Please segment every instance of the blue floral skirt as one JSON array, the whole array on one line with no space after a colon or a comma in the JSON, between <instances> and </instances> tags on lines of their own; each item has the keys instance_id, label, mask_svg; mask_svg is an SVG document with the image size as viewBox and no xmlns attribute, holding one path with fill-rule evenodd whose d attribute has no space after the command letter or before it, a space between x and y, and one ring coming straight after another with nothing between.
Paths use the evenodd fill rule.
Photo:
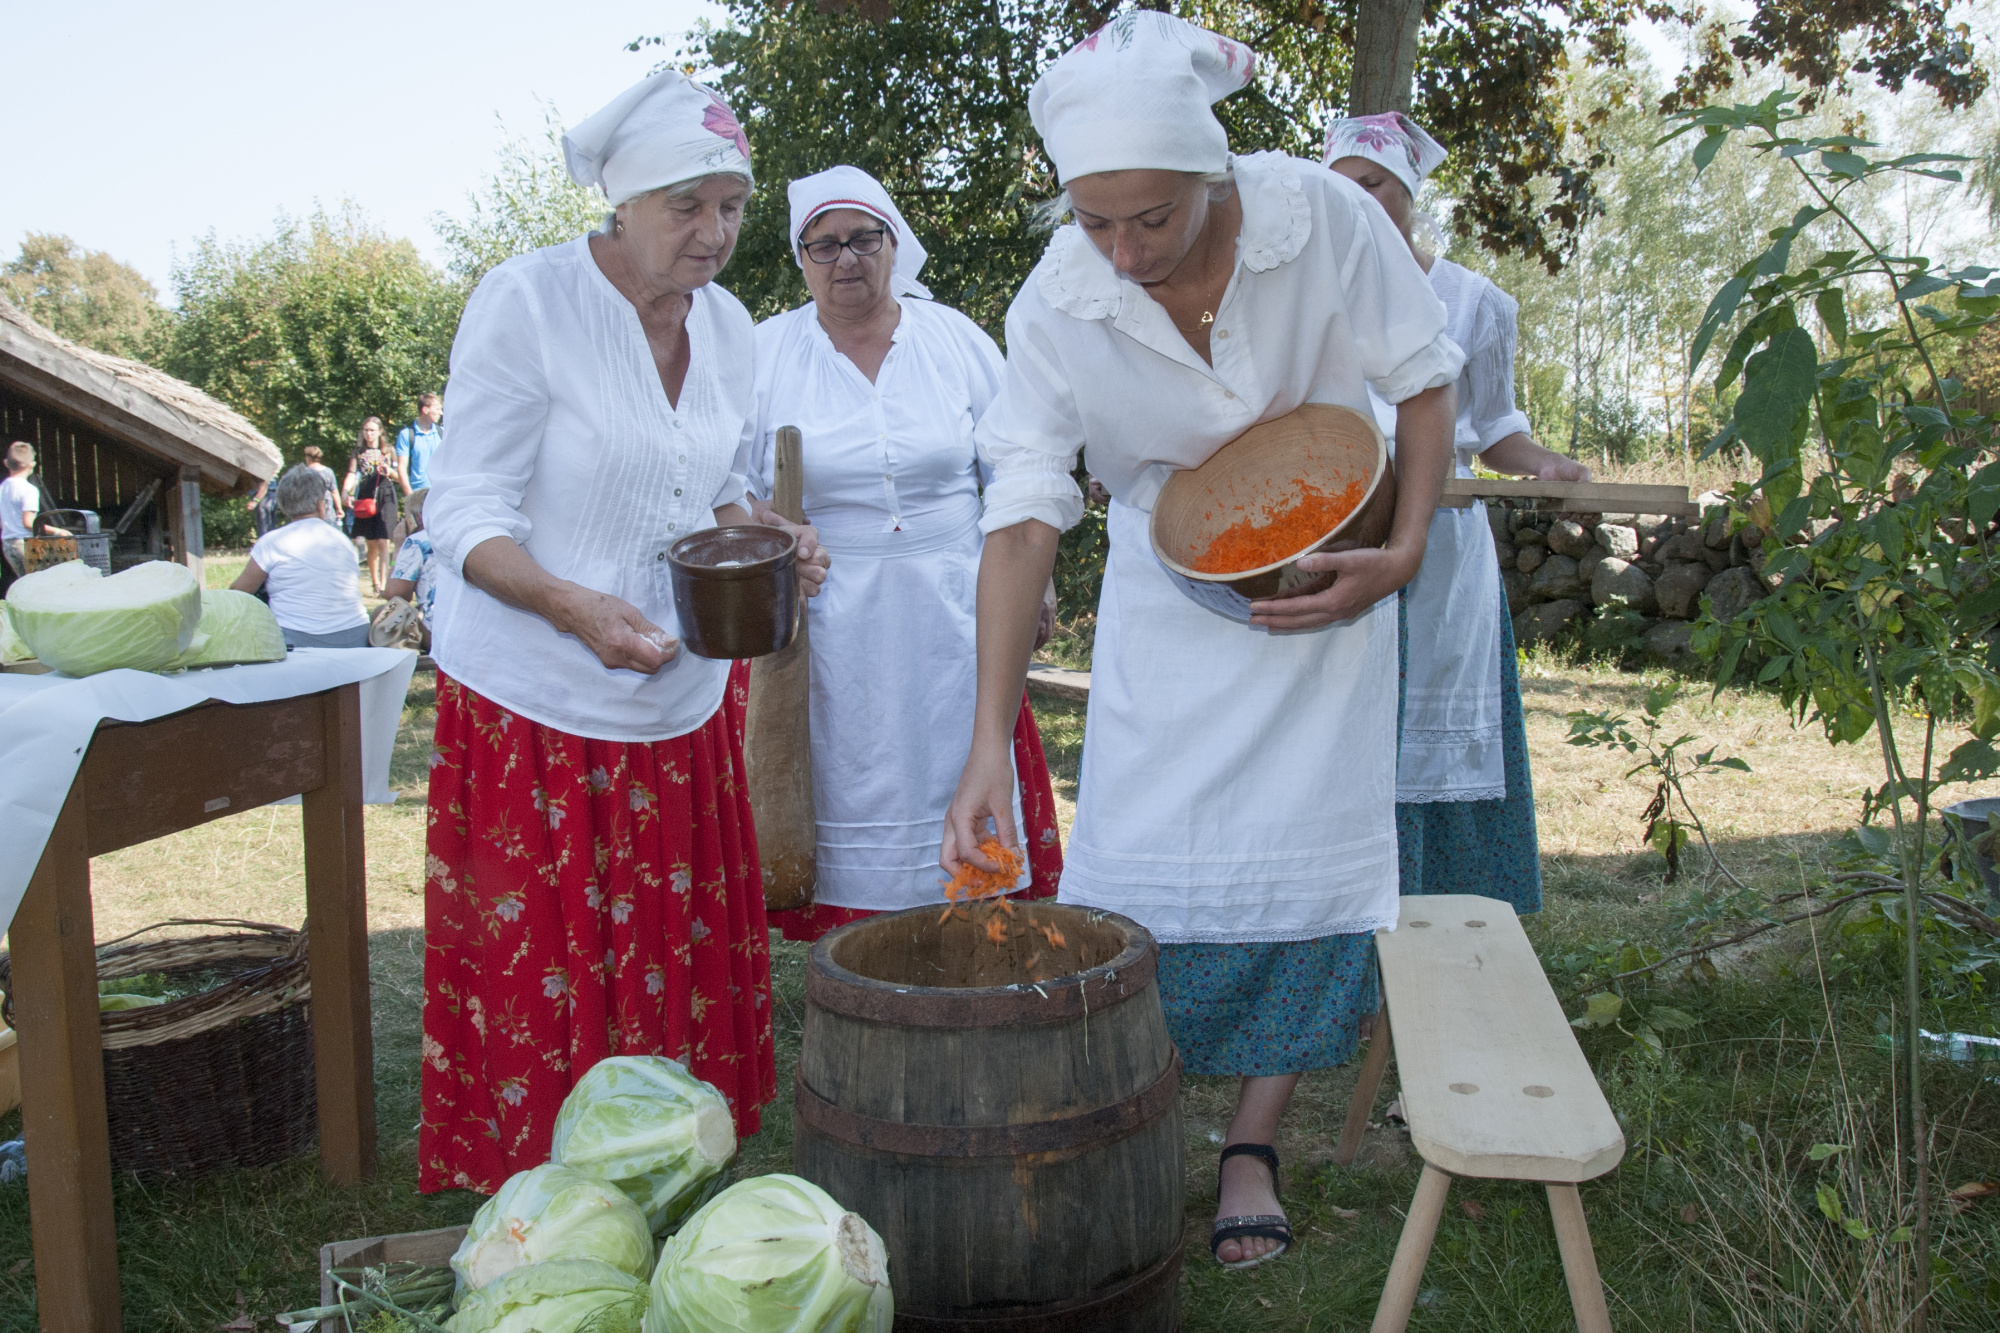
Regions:
<instances>
[{"instance_id":1,"label":"blue floral skirt","mask_svg":"<svg viewBox=\"0 0 2000 1333\"><path fill-rule=\"evenodd\" d=\"M1396 811L1402 895L1475 894L1507 901L1521 915L1541 908L1541 877L1533 795L1514 636L1503 605L1501 619L1501 678L1503 755L1507 795L1503 800L1398 803ZM1401 618L1400 671L1407 678L1408 636L1406 611Z\"/></svg>"},{"instance_id":2,"label":"blue floral skirt","mask_svg":"<svg viewBox=\"0 0 2000 1333\"><path fill-rule=\"evenodd\" d=\"M1373 933L1369 932L1282 943L1169 944L1160 946L1159 987L1168 1027L1189 1072L1210 1075L1263 1076L1295 1073L1341 1065L1351 1056L1359 1040L1358 1021L1378 1008Z\"/></svg>"}]
</instances>

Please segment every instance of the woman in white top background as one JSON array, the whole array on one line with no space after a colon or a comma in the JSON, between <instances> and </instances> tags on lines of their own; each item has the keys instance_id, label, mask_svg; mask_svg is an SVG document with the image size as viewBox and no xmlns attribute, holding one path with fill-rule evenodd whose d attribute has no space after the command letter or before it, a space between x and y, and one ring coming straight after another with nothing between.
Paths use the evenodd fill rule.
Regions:
<instances>
[{"instance_id":1,"label":"woman in white top background","mask_svg":"<svg viewBox=\"0 0 2000 1333\"><path fill-rule=\"evenodd\" d=\"M1077 223L1060 229L1008 311L1006 380L976 434L994 477L986 491L978 606L980 674L972 754L952 804L941 858L948 869L977 856L975 830L990 816L1009 832L1009 735L1059 534L1083 512L1072 472L1079 454L1112 497L1078 800L1058 898L1135 917L1160 941L1159 983L1169 1029L1190 1071L1242 1080L1220 1168L1214 1255L1235 1267L1266 1261L1288 1245L1273 1138L1301 1072L1343 1063L1376 1005L1371 934L1395 923L1396 591L1417 572L1450 452L1453 387L1464 358L1444 332L1445 313L1402 239L1362 192L1318 163L1271 153L1235 156L1209 105L1250 82L1257 57L1243 45L1155 11L1125 12L1050 66L1030 93L1030 110ZM1307 557L1307 567L1338 574L1327 591L1254 603L1248 626L1195 604L1149 548L1149 509L1172 470L1197 466L1249 427L1317 401L1367 412L1369 385L1404 409L1394 530L1386 547Z\"/></svg>"},{"instance_id":2,"label":"woman in white top background","mask_svg":"<svg viewBox=\"0 0 2000 1333\"><path fill-rule=\"evenodd\" d=\"M1433 519L1422 568L1403 593L1404 705L1397 779L1397 823L1402 893L1477 893L1509 901L1519 914L1540 910L1541 886L1533 797L1513 636L1483 502L1466 509L1440 509ZM1491 470L1555 481L1588 481L1589 468L1532 442L1528 419L1515 404L1513 379L1517 303L1488 279L1419 247L1413 238L1414 198L1424 179L1445 160L1445 150L1404 114L1391 113L1333 120L1327 130L1324 161L1375 199L1402 235L1447 311L1449 334L1467 355L1457 386L1454 473L1471 478L1474 457ZM1396 410L1376 397L1377 418L1392 440L1397 431Z\"/></svg>"},{"instance_id":3,"label":"woman in white top background","mask_svg":"<svg viewBox=\"0 0 2000 1333\"><path fill-rule=\"evenodd\" d=\"M263 590L289 647L368 647L368 617L359 592L358 572L351 544L332 524L333 491L319 470L303 463L288 470L275 484L275 499L285 521L258 538L241 573L231 585L234 590L253 593Z\"/></svg>"},{"instance_id":4,"label":"woman in white top background","mask_svg":"<svg viewBox=\"0 0 2000 1333\"><path fill-rule=\"evenodd\" d=\"M554 1115L577 1077L608 1054L658 1054L680 1059L727 1097L740 1133L751 1134L775 1089L766 919L740 739L747 670L680 650L666 550L682 535L742 521L754 415L752 322L740 302L712 281L731 255L752 182L747 139L719 96L670 69L637 84L564 136L569 169L580 184L602 189L615 212L599 232L506 261L485 276L471 298L453 344L448 398L454 432L433 460L424 519L442 568L436 597L437 721L429 791L420 1187L494 1189L512 1173L547 1160ZM826 565L809 528L798 528L801 577L814 592Z\"/></svg>"},{"instance_id":5,"label":"woman in white top background","mask_svg":"<svg viewBox=\"0 0 2000 1333\"><path fill-rule=\"evenodd\" d=\"M919 279L926 252L879 181L855 166L838 166L789 184L790 235L813 301L763 322L757 329L758 450L752 490L771 495L774 433L788 424L802 430L805 511L842 573L810 607L812 752L818 837L814 903L770 916L789 938L809 940L859 916L940 902L937 856L946 808L970 747L976 686L975 599L979 554L980 474L972 433L999 386L1003 363L994 341L965 315L934 302ZM1024 696L1014 722L1015 810L1029 855L1020 884L1032 897L1054 894L1062 863L1052 786L1032 714ZM1039 638L1053 626L1050 604Z\"/></svg>"}]
</instances>

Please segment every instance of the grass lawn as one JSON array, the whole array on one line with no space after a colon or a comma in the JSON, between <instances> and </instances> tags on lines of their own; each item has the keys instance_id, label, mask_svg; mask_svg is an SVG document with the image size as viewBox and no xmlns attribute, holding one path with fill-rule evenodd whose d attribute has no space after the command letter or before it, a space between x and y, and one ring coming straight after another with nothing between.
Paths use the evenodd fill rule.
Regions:
<instances>
[{"instance_id":1,"label":"grass lawn","mask_svg":"<svg viewBox=\"0 0 2000 1333\"><path fill-rule=\"evenodd\" d=\"M1583 1033L1585 1048L1625 1126L1630 1149L1620 1169L1583 1189L1615 1324L1622 1329L1889 1329L1902 1247L1880 1241L1896 1091L1877 1033L1889 1031L1901 981L1878 933L1791 927L1724 961L1718 979L1699 985L1673 977L1627 989L1628 1012L1653 1020L1663 1042L1657 1053L1613 1027ZM190 1182L118 1182L117 1205L127 1328L208 1332L247 1312L270 1330L269 1313L314 1302L321 1241L464 1222L478 1202L469 1194L414 1192L425 754L433 711L430 677L414 682L393 776L405 799L367 812L381 1167L373 1183L340 1191L319 1183L313 1160ZM1371 1132L1355 1169L1330 1164L1353 1070L1309 1074L1278 1145L1286 1161L1286 1205L1301 1240L1289 1257L1252 1273L1223 1273L1206 1257L1218 1142L1234 1091L1226 1079L1188 1078L1183 1095L1189 1150L1185 1316L1190 1333L1244 1329L1326 1330L1367 1328L1416 1178L1417 1164L1393 1123ZM1527 925L1560 993L1617 941L1673 944L1698 867L1678 886L1639 838L1649 787L1623 777L1624 756L1566 746L1566 712L1581 707L1631 711L1653 678L1531 654L1522 675L1537 790L1548 907ZM1831 749L1816 732L1797 732L1768 696L1690 689L1672 722L1747 760L1754 772L1699 779L1691 792L1731 870L1757 890L1780 893L1824 872L1875 774L1869 749ZM261 809L94 862L99 939L170 917L244 916L295 925L303 915L298 811ZM1457 1186L1429 1263L1412 1328L1540 1332L1572 1326L1557 1253L1539 1188L1469 1181ZM2000 1178L2000 1086L1939 1060L1928 1074L1938 1173L1944 1188ZM1981 1330L2000 1324L2000 1198L1938 1215L1939 1254L1948 1274L1932 1327ZM0 1329L29 1329L36 1320L25 1192L0 1188ZM1995 1033L2000 1017L1976 976L1935 977L1927 1028ZM803 999L804 949L774 946L780 1087L796 1062ZM1081 707L1037 705L1068 818L1083 730ZM782 1098L742 1155L748 1173L790 1167L789 1116ZM1861 1240L1822 1216L1813 1191L1823 1184L1871 1233ZM18 1135L18 1114L0 1119L0 1138ZM1843 1145L1816 1163L1813 1144Z\"/></svg>"}]
</instances>

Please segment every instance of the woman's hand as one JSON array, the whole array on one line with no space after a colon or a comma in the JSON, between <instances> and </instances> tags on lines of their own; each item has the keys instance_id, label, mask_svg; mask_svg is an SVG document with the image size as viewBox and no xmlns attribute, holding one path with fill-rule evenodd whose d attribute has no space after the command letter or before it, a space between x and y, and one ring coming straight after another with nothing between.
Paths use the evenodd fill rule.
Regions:
<instances>
[{"instance_id":1,"label":"woman's hand","mask_svg":"<svg viewBox=\"0 0 2000 1333\"><path fill-rule=\"evenodd\" d=\"M661 669L679 655L680 643L650 622L632 605L616 597L570 583L553 596L550 619L557 629L581 639L606 668L631 670L650 675Z\"/></svg>"},{"instance_id":2,"label":"woman's hand","mask_svg":"<svg viewBox=\"0 0 2000 1333\"><path fill-rule=\"evenodd\" d=\"M1491 470L1505 474L1530 477L1547 482L1586 483L1593 479L1590 469L1580 461L1538 445L1525 433L1517 432L1501 439L1480 454L1480 461Z\"/></svg>"},{"instance_id":3,"label":"woman's hand","mask_svg":"<svg viewBox=\"0 0 2000 1333\"><path fill-rule=\"evenodd\" d=\"M1015 779L1009 744L974 746L946 815L939 865L955 877L965 861L987 871L1002 869L999 864L978 852L990 817L1001 847L1016 848L1021 843L1012 816Z\"/></svg>"},{"instance_id":4,"label":"woman's hand","mask_svg":"<svg viewBox=\"0 0 2000 1333\"><path fill-rule=\"evenodd\" d=\"M1251 624L1276 632L1311 630L1354 618L1411 581L1421 560L1419 551L1413 561L1407 551L1392 544L1387 547L1338 550L1302 556L1296 564L1301 572L1334 574L1332 585L1316 592L1305 586L1253 602Z\"/></svg>"},{"instance_id":5,"label":"woman's hand","mask_svg":"<svg viewBox=\"0 0 2000 1333\"><path fill-rule=\"evenodd\" d=\"M1056 589L1052 578L1044 591L1032 650L1039 652L1052 639L1057 627L1058 607Z\"/></svg>"},{"instance_id":6,"label":"woman's hand","mask_svg":"<svg viewBox=\"0 0 2000 1333\"><path fill-rule=\"evenodd\" d=\"M758 524L776 528L791 534L797 539L797 567L807 597L817 596L830 568L830 555L819 542L816 526L793 524L763 500L752 497L747 500L752 521Z\"/></svg>"}]
</instances>

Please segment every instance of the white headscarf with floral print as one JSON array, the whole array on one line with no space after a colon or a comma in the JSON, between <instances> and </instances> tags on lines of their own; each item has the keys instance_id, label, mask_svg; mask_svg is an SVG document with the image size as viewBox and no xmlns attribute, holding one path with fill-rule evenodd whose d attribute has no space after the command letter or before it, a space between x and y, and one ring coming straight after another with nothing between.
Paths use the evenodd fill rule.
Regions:
<instances>
[{"instance_id":1,"label":"white headscarf with floral print","mask_svg":"<svg viewBox=\"0 0 2000 1333\"><path fill-rule=\"evenodd\" d=\"M1322 161L1329 167L1343 157L1361 157L1375 162L1392 172L1407 188L1413 200L1425 178L1447 158L1446 150L1403 112L1388 112L1364 116L1339 118L1328 124Z\"/></svg>"},{"instance_id":2,"label":"white headscarf with floral print","mask_svg":"<svg viewBox=\"0 0 2000 1333\"><path fill-rule=\"evenodd\" d=\"M633 86L562 136L567 168L577 184L601 189L613 207L652 190L713 174L734 174L753 181L748 140L732 110L715 91L668 68Z\"/></svg>"}]
</instances>

